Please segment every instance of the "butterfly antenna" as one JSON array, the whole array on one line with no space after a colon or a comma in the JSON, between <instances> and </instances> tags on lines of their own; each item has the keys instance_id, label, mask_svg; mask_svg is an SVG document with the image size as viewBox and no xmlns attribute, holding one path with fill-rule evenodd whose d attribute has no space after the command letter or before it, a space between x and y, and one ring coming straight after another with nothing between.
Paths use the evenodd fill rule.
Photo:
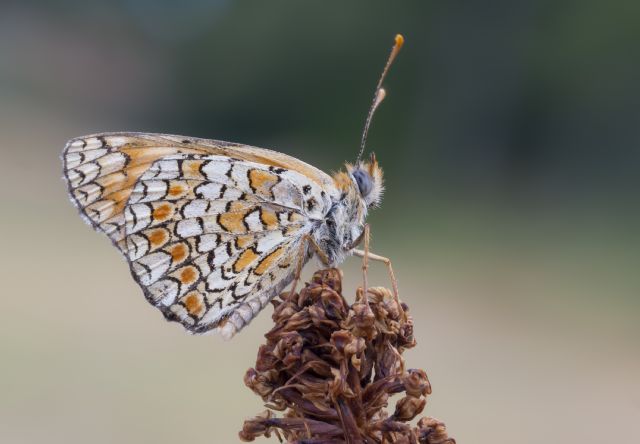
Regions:
<instances>
[{"instance_id":1,"label":"butterfly antenna","mask_svg":"<svg viewBox=\"0 0 640 444\"><path fill-rule=\"evenodd\" d=\"M368 133L372 118L376 110L387 94L381 85L386 77L388 71L404 43L404 38L401 34L397 34L395 38L395 42L382 73L375 90L373 101L368 113L363 131L359 153L356 162L356 166L360 163L365 147Z\"/></svg>"}]
</instances>

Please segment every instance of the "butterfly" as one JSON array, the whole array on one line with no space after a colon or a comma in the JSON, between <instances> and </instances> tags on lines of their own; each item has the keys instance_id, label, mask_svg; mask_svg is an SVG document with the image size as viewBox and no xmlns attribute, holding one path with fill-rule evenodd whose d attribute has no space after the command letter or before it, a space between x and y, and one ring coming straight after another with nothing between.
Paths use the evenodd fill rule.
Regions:
<instances>
[{"instance_id":1,"label":"butterfly","mask_svg":"<svg viewBox=\"0 0 640 444\"><path fill-rule=\"evenodd\" d=\"M251 322L270 300L292 283L293 292L303 266L314 255L326 265L335 266L352 254L364 257L364 284L368 259L381 260L387 264L397 294L395 279L389 260L368 252L369 228L365 221L368 211L380 204L383 191L383 174L374 154L366 161L362 160L368 129L375 110L386 95L381 83L404 41L399 34L377 86L365 125L358 160L332 176L296 158L271 150L228 142L171 135L129 132L97 134L70 139L62 155L64 173L70 198L86 221L96 230L107 235L128 261L133 278L141 287L147 300L161 311L168 320L180 322L191 333L204 333L215 329L225 338L229 338ZM365 251L355 249L364 239Z\"/></svg>"}]
</instances>

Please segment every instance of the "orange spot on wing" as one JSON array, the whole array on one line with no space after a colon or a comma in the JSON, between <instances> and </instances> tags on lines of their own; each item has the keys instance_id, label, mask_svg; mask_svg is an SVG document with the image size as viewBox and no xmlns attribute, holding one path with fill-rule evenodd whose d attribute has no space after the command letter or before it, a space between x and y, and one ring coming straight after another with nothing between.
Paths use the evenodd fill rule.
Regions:
<instances>
[{"instance_id":1,"label":"orange spot on wing","mask_svg":"<svg viewBox=\"0 0 640 444\"><path fill-rule=\"evenodd\" d=\"M183 162L182 167L183 173L186 178L197 179L201 178L202 176L200 171L203 161L199 160L188 160Z\"/></svg>"},{"instance_id":2,"label":"orange spot on wing","mask_svg":"<svg viewBox=\"0 0 640 444\"><path fill-rule=\"evenodd\" d=\"M244 248L250 245L254 242L254 237L250 235L244 235L242 236L238 236L236 243L238 248Z\"/></svg>"},{"instance_id":3,"label":"orange spot on wing","mask_svg":"<svg viewBox=\"0 0 640 444\"><path fill-rule=\"evenodd\" d=\"M197 293L190 293L182 300L188 313L191 315L199 317L203 314L205 307L201 300L201 296Z\"/></svg>"},{"instance_id":4,"label":"orange spot on wing","mask_svg":"<svg viewBox=\"0 0 640 444\"><path fill-rule=\"evenodd\" d=\"M189 284L194 282L198 275L196 271L193 266L189 266L184 268L180 271L179 277L180 281L184 284Z\"/></svg>"},{"instance_id":5,"label":"orange spot on wing","mask_svg":"<svg viewBox=\"0 0 640 444\"><path fill-rule=\"evenodd\" d=\"M153 219L157 221L163 221L169 218L169 217L172 213L172 206L168 204L164 203L157 207L153 210Z\"/></svg>"},{"instance_id":6,"label":"orange spot on wing","mask_svg":"<svg viewBox=\"0 0 640 444\"><path fill-rule=\"evenodd\" d=\"M172 257L173 262L179 262L185 259L187 255L187 249L185 245L183 244L178 244L171 248L170 253Z\"/></svg>"},{"instance_id":7,"label":"orange spot on wing","mask_svg":"<svg viewBox=\"0 0 640 444\"><path fill-rule=\"evenodd\" d=\"M246 228L243 221L244 214L223 213L220 217L220 225L228 231L234 233L242 233L246 232Z\"/></svg>"},{"instance_id":8,"label":"orange spot on wing","mask_svg":"<svg viewBox=\"0 0 640 444\"><path fill-rule=\"evenodd\" d=\"M237 201L232 203L231 207L229 212L224 213L219 216L219 223L226 231L233 233L247 233L247 228L244 223L244 218L247 213L247 205L243 202Z\"/></svg>"},{"instance_id":9,"label":"orange spot on wing","mask_svg":"<svg viewBox=\"0 0 640 444\"><path fill-rule=\"evenodd\" d=\"M294 223L299 222L304 220L304 217L300 214L296 212L290 212L288 216L288 221Z\"/></svg>"},{"instance_id":10,"label":"orange spot on wing","mask_svg":"<svg viewBox=\"0 0 640 444\"><path fill-rule=\"evenodd\" d=\"M265 273L278 259L282 254L284 249L281 247L272 252L261 261L255 271L256 274L261 275Z\"/></svg>"},{"instance_id":11,"label":"orange spot on wing","mask_svg":"<svg viewBox=\"0 0 640 444\"><path fill-rule=\"evenodd\" d=\"M256 254L253 250L249 249L244 251L236 261L233 266L235 272L237 273L241 271L248 266L254 261L258 258L258 254Z\"/></svg>"},{"instance_id":12,"label":"orange spot on wing","mask_svg":"<svg viewBox=\"0 0 640 444\"><path fill-rule=\"evenodd\" d=\"M163 229L157 229L153 231L147 236L150 243L152 247L156 247L164 244L166 241L168 237L167 232Z\"/></svg>"},{"instance_id":13,"label":"orange spot on wing","mask_svg":"<svg viewBox=\"0 0 640 444\"><path fill-rule=\"evenodd\" d=\"M260 209L260 217L264 225L266 225L267 229L274 229L278 228L279 224L278 222L278 218L275 212L270 210L264 209Z\"/></svg>"},{"instance_id":14,"label":"orange spot on wing","mask_svg":"<svg viewBox=\"0 0 640 444\"><path fill-rule=\"evenodd\" d=\"M256 194L268 196L271 194L271 188L278 183L279 177L273 173L266 171L257 169L253 169L249 171L249 184Z\"/></svg>"},{"instance_id":15,"label":"orange spot on wing","mask_svg":"<svg viewBox=\"0 0 640 444\"><path fill-rule=\"evenodd\" d=\"M185 189L183 185L179 183L172 183L169 188L168 193L170 196L175 197L180 195L184 193Z\"/></svg>"}]
</instances>

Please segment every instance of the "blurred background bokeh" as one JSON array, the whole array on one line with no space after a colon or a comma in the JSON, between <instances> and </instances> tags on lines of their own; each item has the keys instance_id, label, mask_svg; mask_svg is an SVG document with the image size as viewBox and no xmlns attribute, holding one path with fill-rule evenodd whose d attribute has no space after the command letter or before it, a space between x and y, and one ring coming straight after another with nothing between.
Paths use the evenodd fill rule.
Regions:
<instances>
[{"instance_id":1,"label":"blurred background bokeh","mask_svg":"<svg viewBox=\"0 0 640 444\"><path fill-rule=\"evenodd\" d=\"M640 154L640 2L583 0L412 1L236 1L225 0L3 1L0 5L0 164L2 309L0 313L0 443L195 443L234 442L244 419L264 409L242 381L270 324L270 308L230 344L214 336L191 337L147 304L111 242L85 226L67 199L59 156L66 140L74 136L112 130L162 132L221 139L277 149L329 171L354 158L373 89L396 32L404 33L407 42L387 81L388 96L375 117L369 140L386 172L388 190L382 207L371 215L374 250L395 260L402 295L415 318L418 346L408 354L408 366L426 368L434 388L424 413L442 419L460 443L640 442L640 213L638 209ZM344 267L351 290L359 283L358 261L352 258ZM389 285L383 268L375 265L371 275L375 283Z\"/></svg>"}]
</instances>

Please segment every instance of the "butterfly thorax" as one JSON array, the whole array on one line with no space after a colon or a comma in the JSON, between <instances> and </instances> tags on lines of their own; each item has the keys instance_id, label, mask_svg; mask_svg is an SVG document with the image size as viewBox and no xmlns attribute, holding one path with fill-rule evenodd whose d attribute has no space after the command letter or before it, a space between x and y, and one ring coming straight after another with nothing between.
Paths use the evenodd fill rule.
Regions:
<instances>
[{"instance_id":1,"label":"butterfly thorax","mask_svg":"<svg viewBox=\"0 0 640 444\"><path fill-rule=\"evenodd\" d=\"M355 166L347 164L346 171L336 173L333 178L340 195L338 199L334 201L322 224L314 233L315 240L325 253L331 265L336 265L342 262L352 251L360 240L364 229L368 209L379 205L383 193L382 172L372 154L370 163L361 163Z\"/></svg>"}]
</instances>

